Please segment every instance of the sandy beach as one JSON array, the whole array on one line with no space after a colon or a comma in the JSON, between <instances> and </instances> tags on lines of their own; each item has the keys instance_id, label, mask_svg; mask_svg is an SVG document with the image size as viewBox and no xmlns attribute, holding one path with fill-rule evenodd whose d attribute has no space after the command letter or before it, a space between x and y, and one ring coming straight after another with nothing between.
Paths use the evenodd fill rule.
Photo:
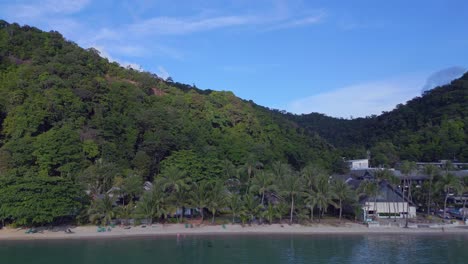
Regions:
<instances>
[{"instance_id":1,"label":"sandy beach","mask_svg":"<svg viewBox=\"0 0 468 264\"><path fill-rule=\"evenodd\" d=\"M205 225L189 228L182 224L158 224L145 227L137 226L126 229L119 227L112 228L111 231L101 232L97 232L97 226L87 226L69 227L73 234L64 232L68 227L57 227L49 229L45 229L37 228L38 232L33 234L26 234L27 229L19 229L5 228L0 231L0 240L20 240L53 239L91 239L112 238L131 237L146 236L187 235L194 234L198 235L207 234L214 235L218 234L222 235L229 234L299 234L303 235L324 234L377 234L381 233L390 234L441 234L445 233L452 234L464 234L468 235L468 226L447 225L443 227L421 228L414 226L410 228L388 227L369 228L364 225L352 223L347 223L340 226L334 226L317 224L309 226L297 225L254 225L250 226L232 225Z\"/></svg>"}]
</instances>

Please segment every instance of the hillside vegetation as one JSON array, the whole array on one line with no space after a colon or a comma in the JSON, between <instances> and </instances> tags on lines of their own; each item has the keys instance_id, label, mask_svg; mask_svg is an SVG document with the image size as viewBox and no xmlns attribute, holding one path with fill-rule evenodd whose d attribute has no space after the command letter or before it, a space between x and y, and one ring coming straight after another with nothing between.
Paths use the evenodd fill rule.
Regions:
<instances>
[{"instance_id":1,"label":"hillside vegetation","mask_svg":"<svg viewBox=\"0 0 468 264\"><path fill-rule=\"evenodd\" d=\"M417 97L404 104L400 104L393 110L377 116L349 120L329 117L322 114L315 113L299 116L289 115L290 119L311 131L317 133L333 145L341 149L344 156L355 158L362 158L366 156L366 151L370 150L373 165L380 165L391 166L401 160L424 161L435 161L443 159L468 162L468 73L447 85L425 92L421 97Z\"/></svg>"}]
</instances>

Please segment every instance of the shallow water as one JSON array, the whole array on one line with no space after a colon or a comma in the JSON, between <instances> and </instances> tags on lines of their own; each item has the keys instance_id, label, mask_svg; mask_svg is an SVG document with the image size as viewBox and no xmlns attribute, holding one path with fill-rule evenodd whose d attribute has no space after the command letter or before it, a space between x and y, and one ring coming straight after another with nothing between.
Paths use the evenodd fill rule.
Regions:
<instances>
[{"instance_id":1,"label":"shallow water","mask_svg":"<svg viewBox=\"0 0 468 264\"><path fill-rule=\"evenodd\" d=\"M16 264L25 263L45 263L49 264L76 263L122 264L139 263L246 263L468 263L468 235L401 235L373 234L371 235L240 235L222 236L206 235L168 236L152 238L110 239L86 240L14 241L0 241L0 263Z\"/></svg>"}]
</instances>

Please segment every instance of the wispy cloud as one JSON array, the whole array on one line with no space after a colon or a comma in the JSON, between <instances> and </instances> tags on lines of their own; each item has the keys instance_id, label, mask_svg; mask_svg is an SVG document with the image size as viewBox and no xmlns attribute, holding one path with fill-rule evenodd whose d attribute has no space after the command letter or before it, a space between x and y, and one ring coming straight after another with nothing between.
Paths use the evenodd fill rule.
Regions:
<instances>
[{"instance_id":1,"label":"wispy cloud","mask_svg":"<svg viewBox=\"0 0 468 264\"><path fill-rule=\"evenodd\" d=\"M462 76L467 70L466 68L458 66L454 66L454 67L445 68L430 75L422 89L423 92L435 88L435 87L444 85L449 83L453 80Z\"/></svg>"},{"instance_id":2,"label":"wispy cloud","mask_svg":"<svg viewBox=\"0 0 468 264\"><path fill-rule=\"evenodd\" d=\"M44 0L40 1L35 1L34 3L20 4L15 3L11 1L6 7L7 9L15 12L15 16L20 17L33 18L42 16L50 14L59 14L61 15L72 14L80 11L87 6L90 2L90 0L69 0L65 1L59 0Z\"/></svg>"},{"instance_id":3,"label":"wispy cloud","mask_svg":"<svg viewBox=\"0 0 468 264\"><path fill-rule=\"evenodd\" d=\"M256 18L245 16L219 16L221 17L205 18L202 19L186 18L158 17L149 19L144 21L132 24L129 27L129 31L141 34L170 35L177 35L211 30L215 29L248 24L254 21Z\"/></svg>"},{"instance_id":4,"label":"wispy cloud","mask_svg":"<svg viewBox=\"0 0 468 264\"><path fill-rule=\"evenodd\" d=\"M344 87L331 91L296 100L288 104L287 110L298 114L315 112L324 113L331 116L347 118L354 117L363 117L375 114L379 114L383 111L391 111L397 104L405 102L420 94L420 88L424 83L425 77L419 76L394 78L386 80L361 83Z\"/></svg>"},{"instance_id":5,"label":"wispy cloud","mask_svg":"<svg viewBox=\"0 0 468 264\"><path fill-rule=\"evenodd\" d=\"M157 75L165 80L169 78L170 76L170 75L167 70L163 67L162 66L158 66L158 72L156 73Z\"/></svg>"}]
</instances>

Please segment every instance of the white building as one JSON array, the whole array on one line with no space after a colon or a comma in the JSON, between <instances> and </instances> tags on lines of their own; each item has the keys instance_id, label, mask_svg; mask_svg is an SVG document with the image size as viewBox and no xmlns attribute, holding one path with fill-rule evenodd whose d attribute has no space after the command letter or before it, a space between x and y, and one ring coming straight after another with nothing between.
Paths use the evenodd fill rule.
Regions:
<instances>
[{"instance_id":1,"label":"white building","mask_svg":"<svg viewBox=\"0 0 468 264\"><path fill-rule=\"evenodd\" d=\"M346 161L348 165L348 166L351 170L368 169L369 167L369 160L367 159L360 159L356 160L350 160Z\"/></svg>"},{"instance_id":2,"label":"white building","mask_svg":"<svg viewBox=\"0 0 468 264\"><path fill-rule=\"evenodd\" d=\"M409 218L416 218L416 207L411 205L407 202L378 202L366 201L362 208L364 213L364 219L367 219L375 217L380 218L405 218L407 214Z\"/></svg>"}]
</instances>

